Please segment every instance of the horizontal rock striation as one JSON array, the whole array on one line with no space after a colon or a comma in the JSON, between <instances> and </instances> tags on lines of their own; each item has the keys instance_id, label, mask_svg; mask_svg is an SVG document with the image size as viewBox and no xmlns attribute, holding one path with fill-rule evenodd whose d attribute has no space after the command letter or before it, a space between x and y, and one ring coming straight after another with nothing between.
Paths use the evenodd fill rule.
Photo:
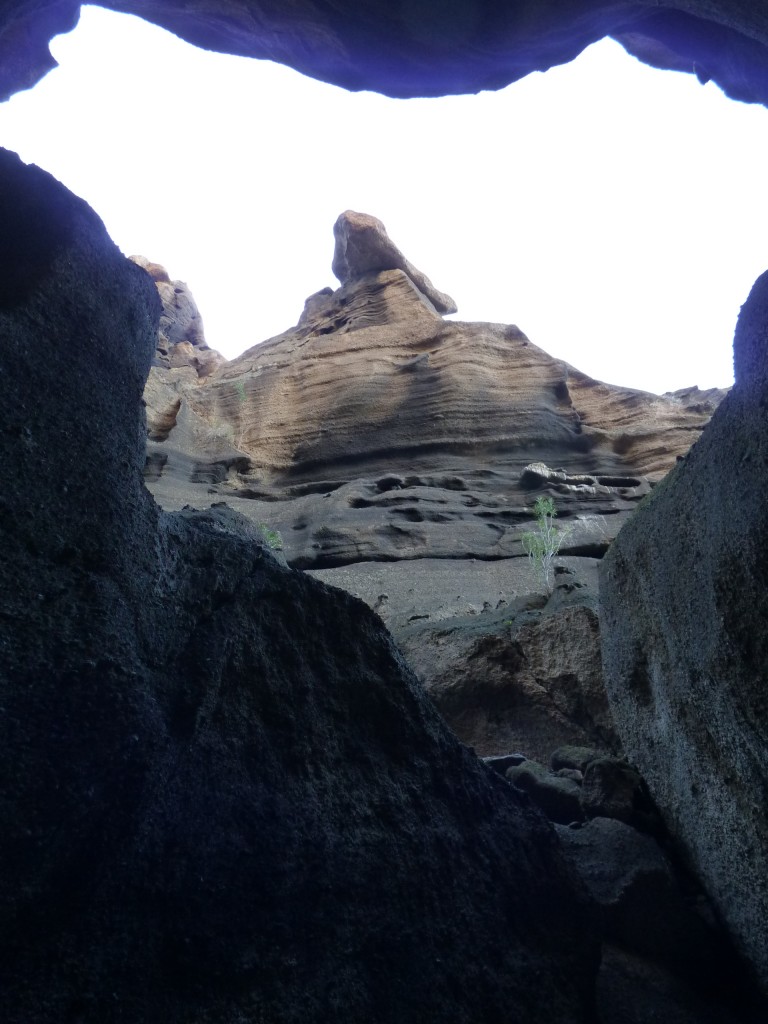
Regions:
<instances>
[{"instance_id":1,"label":"horizontal rock striation","mask_svg":"<svg viewBox=\"0 0 768 1024\"><path fill-rule=\"evenodd\" d=\"M363 561L439 558L501 559L521 555L520 535L531 526L533 500L542 489L552 492L570 531L563 553L600 556L629 510L695 441L723 393L657 396L600 383L540 350L515 326L445 321L437 312L433 285L399 267L373 271L358 247L354 258L340 274L348 279L338 290L324 289L309 298L296 328L255 347L199 382L181 371L153 368L146 391L153 467L162 458L162 471L151 480L152 491L167 508L224 500L257 522L268 521L282 532L288 561L303 568L332 568ZM341 219L345 237L365 236L368 249L410 268L373 218L347 212Z\"/></svg>"}]
</instances>

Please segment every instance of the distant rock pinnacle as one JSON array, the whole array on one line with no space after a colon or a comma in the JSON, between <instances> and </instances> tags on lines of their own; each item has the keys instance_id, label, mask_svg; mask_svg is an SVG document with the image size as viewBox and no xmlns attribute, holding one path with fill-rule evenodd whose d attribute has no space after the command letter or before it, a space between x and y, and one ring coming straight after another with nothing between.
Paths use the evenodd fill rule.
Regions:
<instances>
[{"instance_id":1,"label":"distant rock pinnacle","mask_svg":"<svg viewBox=\"0 0 768 1024\"><path fill-rule=\"evenodd\" d=\"M428 278L411 264L390 239L382 222L373 216L348 210L341 214L334 225L335 247L332 268L334 274L343 285L367 274L391 270L402 270L421 293L428 298L439 314L448 314L457 312L457 305L451 297L437 290Z\"/></svg>"}]
</instances>

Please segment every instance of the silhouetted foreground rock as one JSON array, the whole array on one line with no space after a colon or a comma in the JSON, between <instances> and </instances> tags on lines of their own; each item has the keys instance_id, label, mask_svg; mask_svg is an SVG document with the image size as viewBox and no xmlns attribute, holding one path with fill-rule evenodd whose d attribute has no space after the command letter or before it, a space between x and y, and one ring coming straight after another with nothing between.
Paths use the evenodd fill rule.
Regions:
<instances>
[{"instance_id":1,"label":"silhouetted foreground rock","mask_svg":"<svg viewBox=\"0 0 768 1024\"><path fill-rule=\"evenodd\" d=\"M0 961L3 1021L13 1024L80 1022L434 1022L580 1022L589 1020L597 952L582 905L573 893L554 833L527 801L451 737L378 621L364 604L277 563L248 522L226 509L162 514L140 482L145 447L139 398L155 345L159 304L150 278L118 253L93 212L47 175L4 152L0 154L0 267L6 283L0 301L3 400L0 442L4 472L0 614Z\"/></svg>"},{"instance_id":2,"label":"silhouetted foreground rock","mask_svg":"<svg viewBox=\"0 0 768 1024\"><path fill-rule=\"evenodd\" d=\"M616 725L628 757L641 769L671 830L683 842L697 873L763 982L768 987L768 692L765 678L768 661L768 509L765 486L768 445L768 274L756 283L740 315L734 344L736 383L695 446L624 528L601 567L601 607L605 680Z\"/></svg>"},{"instance_id":3,"label":"silhouetted foreground rock","mask_svg":"<svg viewBox=\"0 0 768 1024\"><path fill-rule=\"evenodd\" d=\"M109 0L103 5L143 17L202 47L287 63L304 73L352 89L371 89L402 97L499 89L527 74L571 60L587 46L606 35L613 35L630 51L653 66L695 73L701 82L712 79L733 98L765 102L768 97L766 66L767 22L763 5L740 0L666 0L652 4L642 0L618 4L609 0L540 0L526 4L481 0L447 5L439 0L420 0L417 5L393 4L384 0L326 3L315 0L287 4L282 0L214 0L205 6L191 5L185 0ZM56 34L73 28L79 8L78 0L37 0L35 6L11 0L5 5L7 26L0 34L0 98L32 84L54 65L46 44Z\"/></svg>"}]
</instances>

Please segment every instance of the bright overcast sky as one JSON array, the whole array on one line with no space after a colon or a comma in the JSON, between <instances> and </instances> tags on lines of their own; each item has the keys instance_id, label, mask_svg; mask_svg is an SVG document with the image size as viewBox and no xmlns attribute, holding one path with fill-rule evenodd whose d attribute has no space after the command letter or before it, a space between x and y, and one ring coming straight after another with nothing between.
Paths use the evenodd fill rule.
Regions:
<instances>
[{"instance_id":1,"label":"bright overcast sky","mask_svg":"<svg viewBox=\"0 0 768 1024\"><path fill-rule=\"evenodd\" d=\"M209 344L230 357L296 324L307 295L335 282L331 272L333 221L347 208L377 215L408 258L457 301L460 319L515 323L539 346L602 380L658 392L688 386L726 386L732 382L731 343L735 319L753 281L768 265L768 110L728 101L713 84L703 87L691 76L657 71L640 64L609 40L592 47L570 65L533 75L501 92L443 99L398 101L319 84L279 65L203 52L138 19L86 6L76 32L56 38L51 50L61 65L33 89L0 106L0 143L45 168L93 206L124 253L142 253L188 283L200 307Z\"/></svg>"}]
</instances>

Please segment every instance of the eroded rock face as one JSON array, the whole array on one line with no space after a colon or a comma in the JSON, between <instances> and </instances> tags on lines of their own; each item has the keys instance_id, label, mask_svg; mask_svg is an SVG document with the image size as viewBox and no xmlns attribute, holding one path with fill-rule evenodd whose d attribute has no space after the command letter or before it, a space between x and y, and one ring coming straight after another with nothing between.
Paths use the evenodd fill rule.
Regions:
<instances>
[{"instance_id":1,"label":"eroded rock face","mask_svg":"<svg viewBox=\"0 0 768 1024\"><path fill-rule=\"evenodd\" d=\"M0 574L0 776L0 958L3 964L3 1019L13 1024L200 1021L341 1022L507 1019L574 1024L589 1021L596 956L588 919L545 821L450 735L377 619L362 603L277 563L249 522L227 509L164 514L140 482L145 446L140 392L155 348L160 306L152 280L111 245L97 216L50 177L3 151L0 155L0 235L3 504Z\"/></svg>"},{"instance_id":2,"label":"eroded rock face","mask_svg":"<svg viewBox=\"0 0 768 1024\"><path fill-rule=\"evenodd\" d=\"M201 382L185 370L152 369L145 393L149 425L147 484L168 509L226 502L255 522L280 531L288 561L360 597L382 616L457 735L484 755L519 749L543 759L566 742L619 749L602 688L595 568L625 518L696 437L723 393L656 396L602 384L542 352L514 326L447 322L438 314L433 294L372 217L347 212L337 221L335 267L346 284L310 295L297 327L249 351ZM553 495L566 536L552 601L525 556L520 538L534 526L532 505L541 493ZM338 238L345 238L343 269Z\"/></svg>"},{"instance_id":3,"label":"eroded rock face","mask_svg":"<svg viewBox=\"0 0 768 1024\"><path fill-rule=\"evenodd\" d=\"M448 314L457 312L457 307L453 299L436 289L429 279L412 265L390 239L382 222L368 214L347 211L340 215L334 226L335 247L332 266L333 272L342 285L347 284L370 274L391 270L401 270L440 314Z\"/></svg>"},{"instance_id":4,"label":"eroded rock face","mask_svg":"<svg viewBox=\"0 0 768 1024\"><path fill-rule=\"evenodd\" d=\"M600 383L535 347L516 326L444 321L435 308L436 296L422 276L397 268L372 271L356 240L356 255L338 272L349 279L337 290L324 289L309 298L296 328L253 348L198 383L174 370L153 369L147 390L148 416L159 424L151 439L163 445L149 454L164 458L162 475L152 482L153 492L166 508L224 500L256 521L268 521L283 533L288 560L303 568L331 568L365 561L440 558L497 560L521 555L520 535L531 526L533 498L544 489L553 494L569 534L562 553L600 556L627 514L690 445L709 418L719 396L706 393L698 404L675 395L657 396ZM340 219L350 240L373 233L373 258L410 264L378 231L376 218L347 214Z\"/></svg>"},{"instance_id":5,"label":"eroded rock face","mask_svg":"<svg viewBox=\"0 0 768 1024\"><path fill-rule=\"evenodd\" d=\"M154 365L166 368L178 368L190 366L195 370L198 377L205 377L226 361L222 355L208 346L205 339L203 321L194 298L185 282L171 279L166 268L139 255L128 257L148 273L155 283L162 303L162 307Z\"/></svg>"},{"instance_id":6,"label":"eroded rock face","mask_svg":"<svg viewBox=\"0 0 768 1024\"><path fill-rule=\"evenodd\" d=\"M696 445L625 528L604 561L601 578L604 665L611 706L627 755L641 768L673 832L681 838L700 877L767 988L768 982L768 695L765 667L768 662L767 515L764 486L768 435L765 412L768 401L768 275L761 276L740 315L734 346L736 383Z\"/></svg>"},{"instance_id":7,"label":"eroded rock face","mask_svg":"<svg viewBox=\"0 0 768 1024\"><path fill-rule=\"evenodd\" d=\"M280 0L220 0L214 7L192 8L182 0L112 0L104 6L142 16L207 49L280 61L304 73L350 89L372 89L395 96L438 95L500 88L529 73L571 60L588 45L607 35L613 35L632 53L655 66L694 73L703 81L713 79L729 96L764 103L768 97L768 14L746 0L665 0L664 5L641 2L617 4L602 0L580 0L564 5L558 0L540 0L536 3L499 5L495 0L448 4L430 0L414 5L392 4L376 0L331 5L309 0L287 6ZM46 44L55 33L69 30L76 21L78 5L69 0L40 0L33 9L18 1L7 6L0 41L0 99L32 84L54 65Z\"/></svg>"}]
</instances>

